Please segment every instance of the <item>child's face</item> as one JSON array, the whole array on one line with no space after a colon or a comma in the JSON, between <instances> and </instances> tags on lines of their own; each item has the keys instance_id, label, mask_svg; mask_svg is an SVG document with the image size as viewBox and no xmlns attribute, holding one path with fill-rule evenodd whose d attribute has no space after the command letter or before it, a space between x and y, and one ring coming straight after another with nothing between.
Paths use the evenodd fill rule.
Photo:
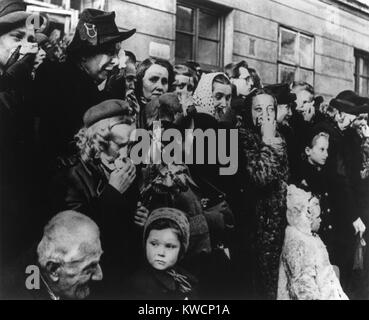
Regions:
<instances>
[{"instance_id":1,"label":"child's face","mask_svg":"<svg viewBox=\"0 0 369 320\"><path fill-rule=\"evenodd\" d=\"M180 242L177 235L173 229L169 228L161 230L151 230L147 239L146 244L146 256L149 263L152 267L158 270L165 270L175 265L178 259L178 255L180 250Z\"/></svg>"},{"instance_id":2,"label":"child's face","mask_svg":"<svg viewBox=\"0 0 369 320\"><path fill-rule=\"evenodd\" d=\"M329 142L327 138L322 136L320 136L315 142L314 146L312 148L308 147L306 147L305 151L308 158L309 163L310 163L316 166L324 166L327 160L328 156L328 152Z\"/></svg>"}]
</instances>

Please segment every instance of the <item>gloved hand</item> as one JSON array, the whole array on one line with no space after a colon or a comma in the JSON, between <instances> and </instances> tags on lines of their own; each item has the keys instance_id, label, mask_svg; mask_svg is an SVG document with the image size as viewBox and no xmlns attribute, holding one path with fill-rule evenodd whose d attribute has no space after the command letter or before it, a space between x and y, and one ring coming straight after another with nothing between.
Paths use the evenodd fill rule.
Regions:
<instances>
[{"instance_id":1,"label":"gloved hand","mask_svg":"<svg viewBox=\"0 0 369 320\"><path fill-rule=\"evenodd\" d=\"M353 226L355 230L355 234L359 233L361 238L366 230L366 227L364 223L362 222L361 218L359 218L357 219L353 222Z\"/></svg>"}]
</instances>

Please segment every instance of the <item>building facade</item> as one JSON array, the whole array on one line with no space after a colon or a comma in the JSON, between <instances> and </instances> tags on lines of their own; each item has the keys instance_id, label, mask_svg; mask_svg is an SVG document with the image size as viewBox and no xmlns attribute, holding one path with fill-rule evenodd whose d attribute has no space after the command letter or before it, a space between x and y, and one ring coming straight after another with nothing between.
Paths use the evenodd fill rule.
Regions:
<instances>
[{"instance_id":1,"label":"building facade","mask_svg":"<svg viewBox=\"0 0 369 320\"><path fill-rule=\"evenodd\" d=\"M190 59L198 62L207 70L221 70L227 63L243 60L258 71L265 84L296 80L304 80L314 85L317 93L329 99L341 91L347 89L355 90L362 95L369 96L369 1L360 0L75 0L47 0L46 2L69 9L82 10L88 6L116 12L118 26L122 29L136 28L137 32L135 36L125 41L124 48L135 53L139 61L151 55L165 58L176 64Z\"/></svg>"}]
</instances>

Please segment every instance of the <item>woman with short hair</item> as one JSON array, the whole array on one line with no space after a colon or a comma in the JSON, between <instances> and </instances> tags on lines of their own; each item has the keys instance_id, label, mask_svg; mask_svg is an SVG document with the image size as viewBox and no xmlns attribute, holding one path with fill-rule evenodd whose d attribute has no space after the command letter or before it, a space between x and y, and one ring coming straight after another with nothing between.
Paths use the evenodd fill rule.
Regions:
<instances>
[{"instance_id":1,"label":"woman with short hair","mask_svg":"<svg viewBox=\"0 0 369 320\"><path fill-rule=\"evenodd\" d=\"M146 120L145 115L145 108L148 102L150 102L153 98L158 97L165 93L169 92L174 80L174 74L172 65L166 60L157 58L148 58L143 61L138 65L136 79L137 77L136 88L136 95L138 102L140 106L139 126L143 128L145 127Z\"/></svg>"}]
</instances>

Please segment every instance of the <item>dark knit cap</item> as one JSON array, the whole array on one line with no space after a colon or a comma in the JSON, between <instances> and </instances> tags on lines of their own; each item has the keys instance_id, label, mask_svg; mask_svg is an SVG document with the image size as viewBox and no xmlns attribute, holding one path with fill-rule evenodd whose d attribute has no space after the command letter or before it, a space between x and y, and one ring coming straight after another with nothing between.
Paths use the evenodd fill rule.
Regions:
<instances>
[{"instance_id":1,"label":"dark knit cap","mask_svg":"<svg viewBox=\"0 0 369 320\"><path fill-rule=\"evenodd\" d=\"M148 236L148 231L151 224L156 221L164 219L169 220L175 223L178 227L182 235L182 239L183 243L181 243L184 249L184 254L187 250L189 245L190 227L189 222L187 218L185 213L180 210L173 208L166 207L162 207L154 210L152 212L149 216L146 222L144 227L143 238L145 243Z\"/></svg>"},{"instance_id":2,"label":"dark knit cap","mask_svg":"<svg viewBox=\"0 0 369 320\"><path fill-rule=\"evenodd\" d=\"M92 107L86 111L83 117L84 126L89 127L94 124L101 120L118 116L122 116L126 115L128 116L132 114L132 110L128 102L123 100L114 99L104 101L97 105Z\"/></svg>"}]
</instances>

